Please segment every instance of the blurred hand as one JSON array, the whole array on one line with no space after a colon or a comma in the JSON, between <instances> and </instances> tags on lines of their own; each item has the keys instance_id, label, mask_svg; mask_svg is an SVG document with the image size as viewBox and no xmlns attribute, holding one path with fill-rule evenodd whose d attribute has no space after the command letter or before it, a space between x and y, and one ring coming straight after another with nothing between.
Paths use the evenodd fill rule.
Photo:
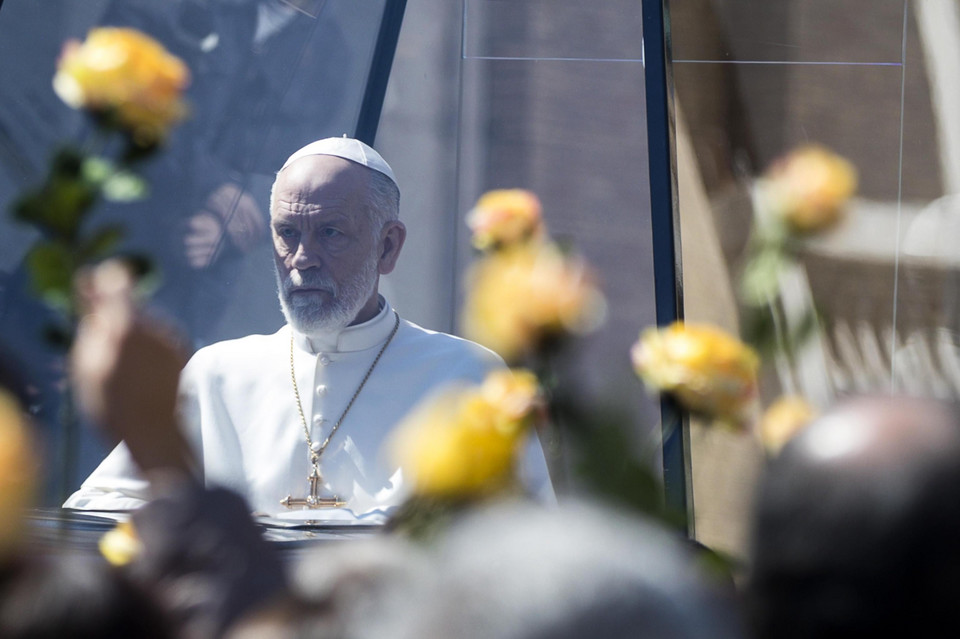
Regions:
<instances>
[{"instance_id":1,"label":"blurred hand","mask_svg":"<svg viewBox=\"0 0 960 639\"><path fill-rule=\"evenodd\" d=\"M244 192L240 186L229 182L223 184L210 194L205 204L205 210L214 213L225 227L230 240L236 248L244 252L250 251L265 234L267 229L266 217L254 198Z\"/></svg>"},{"instance_id":2,"label":"blurred hand","mask_svg":"<svg viewBox=\"0 0 960 639\"><path fill-rule=\"evenodd\" d=\"M190 448L177 423L175 411L179 375L185 361L172 330L138 312L133 301L133 280L127 268L118 262L107 262L84 274L77 280L77 293L85 314L79 326L70 361L70 376L80 408L104 428L109 437L126 441L133 458L146 475L158 470L190 473L195 466Z\"/></svg>"},{"instance_id":3,"label":"blurred hand","mask_svg":"<svg viewBox=\"0 0 960 639\"><path fill-rule=\"evenodd\" d=\"M205 268L213 262L219 247L223 233L223 227L219 217L207 211L201 211L187 220L187 232L184 239L185 256L190 266L195 269Z\"/></svg>"}]
</instances>

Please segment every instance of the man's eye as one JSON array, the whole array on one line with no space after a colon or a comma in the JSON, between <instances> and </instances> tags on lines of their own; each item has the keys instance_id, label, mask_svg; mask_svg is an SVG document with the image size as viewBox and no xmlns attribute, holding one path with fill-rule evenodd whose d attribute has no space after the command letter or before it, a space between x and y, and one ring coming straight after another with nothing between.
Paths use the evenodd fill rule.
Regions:
<instances>
[{"instance_id":1,"label":"man's eye","mask_svg":"<svg viewBox=\"0 0 960 639\"><path fill-rule=\"evenodd\" d=\"M321 230L322 235L327 238L331 238L340 236L342 234L338 229L330 227L326 227Z\"/></svg>"},{"instance_id":2,"label":"man's eye","mask_svg":"<svg viewBox=\"0 0 960 639\"><path fill-rule=\"evenodd\" d=\"M279 237L285 239L291 239L297 237L297 231L294 229L288 227L284 227L277 230L276 232Z\"/></svg>"}]
</instances>

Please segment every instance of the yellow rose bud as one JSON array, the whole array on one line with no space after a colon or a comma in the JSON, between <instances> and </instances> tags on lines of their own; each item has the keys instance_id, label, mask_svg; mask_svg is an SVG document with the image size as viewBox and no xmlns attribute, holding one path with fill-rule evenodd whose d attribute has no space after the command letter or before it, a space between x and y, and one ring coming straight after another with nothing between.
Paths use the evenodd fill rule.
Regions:
<instances>
[{"instance_id":1,"label":"yellow rose bud","mask_svg":"<svg viewBox=\"0 0 960 639\"><path fill-rule=\"evenodd\" d=\"M530 371L523 369L494 371L487 376L480 388L481 395L485 402L497 408L506 418L517 421L525 419L530 415L534 407L540 403L539 384L536 376Z\"/></svg>"},{"instance_id":2,"label":"yellow rose bud","mask_svg":"<svg viewBox=\"0 0 960 639\"><path fill-rule=\"evenodd\" d=\"M468 291L462 316L462 330L466 336L496 351L508 361L514 361L537 348L545 339L573 333L586 333L598 327L605 317L606 303L584 262L576 257L567 256L551 244L527 244L491 254L476 263L468 276Z\"/></svg>"},{"instance_id":3,"label":"yellow rose bud","mask_svg":"<svg viewBox=\"0 0 960 639\"><path fill-rule=\"evenodd\" d=\"M406 417L391 441L391 452L418 495L436 497L473 497L487 495L513 486L516 481L516 465L522 440L538 402L539 390L535 377L527 371L499 371L490 374L481 386L451 389L429 398Z\"/></svg>"},{"instance_id":4,"label":"yellow rose bud","mask_svg":"<svg viewBox=\"0 0 960 639\"><path fill-rule=\"evenodd\" d=\"M650 328L642 332L639 341L631 348L631 356L636 372L651 391L670 393L688 410L734 424L741 422L745 410L756 394L759 359L753 350L734 337L711 325L677 322L664 329Z\"/></svg>"},{"instance_id":5,"label":"yellow rose bud","mask_svg":"<svg viewBox=\"0 0 960 639\"><path fill-rule=\"evenodd\" d=\"M842 217L846 203L857 189L857 174L853 164L819 145L802 146L775 162L758 184L758 202L761 207L785 223L790 230L799 233L812 233L825 230L837 224Z\"/></svg>"},{"instance_id":6,"label":"yellow rose bud","mask_svg":"<svg viewBox=\"0 0 960 639\"><path fill-rule=\"evenodd\" d=\"M189 81L189 71L180 59L168 53L159 43L135 29L104 27L91 30L85 42L68 41L64 46L53 82L54 90L70 107L87 109L93 112L113 113L122 126L130 130L135 139L143 143L152 143L162 139L169 127L184 116L185 109L181 96Z\"/></svg>"},{"instance_id":7,"label":"yellow rose bud","mask_svg":"<svg viewBox=\"0 0 960 639\"><path fill-rule=\"evenodd\" d=\"M760 438L769 454L774 455L778 454L781 448L795 435L810 423L816 417L817 412L804 398L797 396L783 396L776 401L765 411L760 423Z\"/></svg>"},{"instance_id":8,"label":"yellow rose bud","mask_svg":"<svg viewBox=\"0 0 960 639\"><path fill-rule=\"evenodd\" d=\"M102 556L112 565L120 567L131 563L142 551L142 544L132 522L128 520L117 524L113 529L102 536L98 545Z\"/></svg>"},{"instance_id":9,"label":"yellow rose bud","mask_svg":"<svg viewBox=\"0 0 960 639\"><path fill-rule=\"evenodd\" d=\"M12 396L0 390L0 555L8 553L22 541L23 533L23 513L34 501L38 467L31 433L18 403Z\"/></svg>"},{"instance_id":10,"label":"yellow rose bud","mask_svg":"<svg viewBox=\"0 0 960 639\"><path fill-rule=\"evenodd\" d=\"M478 249L484 251L496 248L506 247L533 239L540 239L544 235L540 200L532 193L522 189L491 190L480 198L475 206L467 215L466 222L472 233L472 243Z\"/></svg>"}]
</instances>

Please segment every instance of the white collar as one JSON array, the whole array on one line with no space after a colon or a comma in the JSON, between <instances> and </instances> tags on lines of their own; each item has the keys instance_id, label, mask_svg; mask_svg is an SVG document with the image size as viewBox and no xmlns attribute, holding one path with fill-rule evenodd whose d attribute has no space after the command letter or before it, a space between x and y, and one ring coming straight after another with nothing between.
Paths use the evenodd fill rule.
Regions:
<instances>
[{"instance_id":1,"label":"white collar","mask_svg":"<svg viewBox=\"0 0 960 639\"><path fill-rule=\"evenodd\" d=\"M381 295L382 305L377 315L366 322L331 331L324 331L316 335L306 336L290 328L293 332L295 344L301 349L315 355L321 353L348 352L366 350L383 343L390 335L394 327L393 309Z\"/></svg>"}]
</instances>

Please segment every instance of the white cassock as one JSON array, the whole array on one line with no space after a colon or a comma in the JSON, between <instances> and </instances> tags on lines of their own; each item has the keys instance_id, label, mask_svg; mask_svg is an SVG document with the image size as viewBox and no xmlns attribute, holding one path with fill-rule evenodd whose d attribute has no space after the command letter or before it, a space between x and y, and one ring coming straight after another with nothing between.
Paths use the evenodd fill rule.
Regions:
<instances>
[{"instance_id":1,"label":"white cassock","mask_svg":"<svg viewBox=\"0 0 960 639\"><path fill-rule=\"evenodd\" d=\"M272 516L296 515L279 503L286 497L305 498L309 491L310 459L291 379L290 326L285 326L273 335L255 335L217 343L197 351L182 372L180 386L180 416L202 465L206 484L229 487L245 497L255 512ZM470 341L425 329L401 319L396 333L319 461L324 484L321 496L338 496L347 503L336 518L349 517L378 522L409 495L402 469L391 463L382 446L395 426L424 397L452 383L479 383L490 370L504 366L498 355ZM379 314L370 321L323 337L308 338L294 331L293 360L302 407L314 442L325 441L395 326L395 314L385 301ZM63 506L96 510L134 509L149 499L148 484L140 476L123 443L110 454ZM554 498L542 450L533 437L521 468L527 489L543 499ZM314 510L312 519L324 519L324 511Z\"/></svg>"}]
</instances>

